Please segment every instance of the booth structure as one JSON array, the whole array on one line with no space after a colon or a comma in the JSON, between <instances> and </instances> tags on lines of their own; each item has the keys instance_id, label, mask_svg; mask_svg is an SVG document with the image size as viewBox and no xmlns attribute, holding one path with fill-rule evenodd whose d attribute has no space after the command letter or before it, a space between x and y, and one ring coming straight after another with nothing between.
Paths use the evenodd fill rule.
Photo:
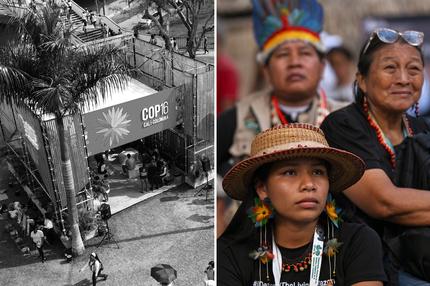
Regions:
<instances>
[{"instance_id":1,"label":"booth structure","mask_svg":"<svg viewBox=\"0 0 430 286\"><path fill-rule=\"evenodd\" d=\"M131 66L141 71L139 78L132 79L124 90L113 93L104 101L99 101L97 105L82 106L80 113L64 117L63 121L67 135L65 139L69 147L78 206L90 208L93 197L90 175L89 157L140 139L149 145L154 146L174 163L186 182L194 187L204 184L213 177L213 167L208 163L203 171L202 159L214 162L214 66L174 52L169 52L160 47L126 35L119 35L103 40L103 44L123 47L123 59ZM60 147L56 123L54 118L47 115L41 116L28 108L0 102L0 114L1 140L6 144L8 152L8 168L22 186L27 194L43 215L46 211L53 213L63 229L66 222L67 208L66 197L61 166ZM209 164L212 170L206 170Z\"/></svg>"},{"instance_id":2,"label":"booth structure","mask_svg":"<svg viewBox=\"0 0 430 286\"><path fill-rule=\"evenodd\" d=\"M90 208L93 197L90 176L89 157L140 139L144 140L160 149L165 154L174 160L175 165L188 180L193 185L195 179L190 171L196 155L199 151L192 136L186 135L200 128L206 130L212 126L203 126L193 123L193 118L207 118L207 115L193 116L197 109L192 107L191 112L186 110L186 96L192 97L186 86L168 87L158 91L133 78L124 90L115 92L96 105L87 105L81 108L81 113L63 118L66 134L66 139L70 152L78 205ZM51 115L39 116L26 107L0 103L0 121L2 135L8 148L8 168L25 190L28 196L43 214L48 210L54 213L62 228L67 221L67 205L62 173L59 141L55 119ZM190 131L184 131L188 123Z\"/></svg>"}]
</instances>

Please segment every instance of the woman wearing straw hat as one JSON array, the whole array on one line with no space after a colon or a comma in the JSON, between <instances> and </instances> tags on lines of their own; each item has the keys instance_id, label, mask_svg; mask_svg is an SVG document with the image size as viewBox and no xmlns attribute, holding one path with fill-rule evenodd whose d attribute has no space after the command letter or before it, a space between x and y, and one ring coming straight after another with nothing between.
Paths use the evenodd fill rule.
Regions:
<instances>
[{"instance_id":1,"label":"woman wearing straw hat","mask_svg":"<svg viewBox=\"0 0 430 286\"><path fill-rule=\"evenodd\" d=\"M254 285L340 285L371 286L382 285L386 278L383 270L381 245L377 234L366 225L341 222L340 212L329 192L336 194L359 180L363 173L364 165L361 159L351 153L329 147L321 130L309 124L290 124L271 128L257 135L251 145L251 156L235 165L224 177L223 186L229 196L243 202L228 228L218 242L218 267L217 286Z\"/></svg>"}]
</instances>

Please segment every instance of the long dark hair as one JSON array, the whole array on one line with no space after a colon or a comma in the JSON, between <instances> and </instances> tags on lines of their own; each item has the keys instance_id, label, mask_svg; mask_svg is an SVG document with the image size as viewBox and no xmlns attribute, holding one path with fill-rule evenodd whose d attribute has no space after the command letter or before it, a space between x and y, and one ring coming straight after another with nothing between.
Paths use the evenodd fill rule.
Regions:
<instances>
[{"instance_id":1,"label":"long dark hair","mask_svg":"<svg viewBox=\"0 0 430 286\"><path fill-rule=\"evenodd\" d=\"M371 64L373 63L374 57L375 52L384 47L392 44L384 43L375 35L368 45L367 47L368 39L363 45L360 50L360 55L358 61L357 67L358 73L364 77L368 76ZM363 105L363 101L365 96L366 96L364 92L359 88L357 80L354 83L354 91L355 101L361 106ZM419 51L423 66L425 62L423 53L420 47L414 47ZM402 43L407 43L401 36L398 41ZM363 52L367 45L365 53Z\"/></svg>"},{"instance_id":2,"label":"long dark hair","mask_svg":"<svg viewBox=\"0 0 430 286\"><path fill-rule=\"evenodd\" d=\"M257 195L255 187L256 182L259 181L266 182L271 168L273 164L273 162L259 167L252 175L253 179L251 184L248 187L248 192L246 198L242 202L220 239L230 241L240 241L248 238L254 235L257 231L252 221L248 217L247 211L254 205L254 199Z\"/></svg>"},{"instance_id":3,"label":"long dark hair","mask_svg":"<svg viewBox=\"0 0 430 286\"><path fill-rule=\"evenodd\" d=\"M252 237L258 233L258 229L254 225L248 215L248 210L254 206L254 199L257 195L255 185L256 187L257 182L267 182L271 169L275 162L271 162L261 166L252 174L253 179L251 184L247 187L249 191L245 200L241 204L220 239L229 242L246 240ZM345 196L338 194L340 195L333 195L336 201L336 205L339 206L342 210L341 216L343 221L349 222L362 223L362 221L356 217L356 207L348 201ZM327 229L328 219L326 214L324 211L320 214L319 223L323 228L324 230ZM273 226L271 222L268 225L268 231L270 235ZM330 166L327 162L326 167L328 172L330 175Z\"/></svg>"}]
</instances>

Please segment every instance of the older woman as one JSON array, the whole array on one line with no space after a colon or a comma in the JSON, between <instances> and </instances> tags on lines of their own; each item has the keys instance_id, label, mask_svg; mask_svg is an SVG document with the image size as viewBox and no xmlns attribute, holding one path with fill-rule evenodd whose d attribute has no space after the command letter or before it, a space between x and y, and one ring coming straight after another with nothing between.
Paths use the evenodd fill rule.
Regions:
<instances>
[{"instance_id":1,"label":"older woman","mask_svg":"<svg viewBox=\"0 0 430 286\"><path fill-rule=\"evenodd\" d=\"M363 159L367 165L363 176L359 181L344 192L347 198L362 211L358 214L365 220L387 241L394 236L393 232L398 225L405 226L430 226L430 192L424 192L418 189L396 186L397 179L405 174L398 174L400 162L396 160L405 138L430 129L428 125L423 120L409 116L405 112L413 106L418 111L417 105L424 79L424 62L421 48L423 41L423 33L415 31L406 31L402 33L386 28L381 28L374 31L362 49L360 55L356 80L356 102L328 116L321 126L330 145L354 153ZM397 284L397 278L395 274L390 277L392 286ZM408 282L403 285L419 285ZM397 263L403 262L402 256Z\"/></svg>"}]
</instances>

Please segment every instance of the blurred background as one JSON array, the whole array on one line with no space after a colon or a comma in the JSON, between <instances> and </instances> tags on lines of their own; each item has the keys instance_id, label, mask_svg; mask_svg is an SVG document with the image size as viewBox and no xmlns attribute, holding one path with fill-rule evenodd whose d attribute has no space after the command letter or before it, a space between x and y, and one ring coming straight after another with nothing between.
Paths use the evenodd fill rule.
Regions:
<instances>
[{"instance_id":1,"label":"blurred background","mask_svg":"<svg viewBox=\"0 0 430 286\"><path fill-rule=\"evenodd\" d=\"M423 49L426 60L426 77L419 105L420 114L430 119L430 87L429 83L430 63L430 0L319 0L324 9L324 31L322 35L322 40L328 50L326 70L321 84L327 95L342 101L353 101L352 85L355 78L356 67L359 51L373 30L378 27L389 27L398 31L417 30L425 33L424 45ZM237 100L250 94L266 86L265 80L256 61L257 45L254 40L251 13L251 0L217 0L217 114L234 104ZM218 177L218 219L217 223L218 237L222 232L234 213L238 203L227 198L221 188L221 178Z\"/></svg>"},{"instance_id":2,"label":"blurred background","mask_svg":"<svg viewBox=\"0 0 430 286\"><path fill-rule=\"evenodd\" d=\"M323 40L329 50L334 47L343 46L353 54L353 73L355 73L356 58L363 43L374 28L382 26L387 26L401 31L412 29L423 31L425 35L424 50L428 64L430 57L430 0L318 0L324 6L324 31ZM235 68L237 77L236 88L229 87L225 88L223 80L232 81L231 76L227 77L222 74L220 79L218 76L218 85L219 91L226 93L236 92L236 98L240 98L265 86L264 78L260 74L256 61L257 46L253 37L250 0L217 0L218 28L218 55L220 59L228 62L227 74L231 75L231 68ZM336 75L328 71L323 81L323 85L327 93L336 85ZM429 111L423 103L420 107L422 113ZM424 88L430 89L428 83ZM221 64L221 72L225 68ZM221 109L225 106L217 104ZM429 64L426 69L430 71ZM230 93L227 97L233 97Z\"/></svg>"}]
</instances>

